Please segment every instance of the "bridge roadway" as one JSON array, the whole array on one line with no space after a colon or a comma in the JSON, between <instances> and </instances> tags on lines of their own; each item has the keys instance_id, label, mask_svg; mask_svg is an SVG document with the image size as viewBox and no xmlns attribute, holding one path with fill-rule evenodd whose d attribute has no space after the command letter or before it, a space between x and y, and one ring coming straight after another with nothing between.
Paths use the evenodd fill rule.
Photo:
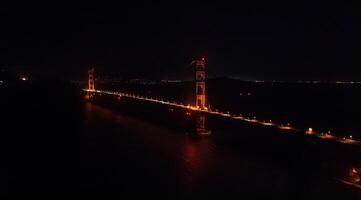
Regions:
<instances>
[{"instance_id":1,"label":"bridge roadway","mask_svg":"<svg viewBox=\"0 0 361 200\"><path fill-rule=\"evenodd\" d=\"M178 107L203 113L206 113L234 119L235 120L239 120L264 126L268 126L273 127L284 130L289 130L290 133L295 132L299 132L307 134L305 135L315 136L322 139L333 140L342 143L346 144L359 145L361 146L361 141L350 138L343 138L335 136L329 133L323 133L312 130L306 130L306 131L299 129L293 127L288 124L277 124L270 121L262 121L255 119L257 118L252 119L244 117L241 115L238 116L227 113L217 111L207 110L202 110L198 108L193 106L174 103L167 101L150 98L137 95L119 92L108 91L102 90L93 90L83 89L84 91L89 92L101 94L114 95L121 97L124 96L124 97L136 99L151 102L172 106Z\"/></svg>"}]
</instances>

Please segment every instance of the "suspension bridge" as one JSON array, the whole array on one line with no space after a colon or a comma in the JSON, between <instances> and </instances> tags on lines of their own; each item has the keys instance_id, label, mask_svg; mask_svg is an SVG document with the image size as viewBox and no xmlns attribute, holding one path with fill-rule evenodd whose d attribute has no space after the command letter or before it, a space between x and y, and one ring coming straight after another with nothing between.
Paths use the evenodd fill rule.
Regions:
<instances>
[{"instance_id":1,"label":"suspension bridge","mask_svg":"<svg viewBox=\"0 0 361 200\"><path fill-rule=\"evenodd\" d=\"M158 98L150 97L134 94L117 91L97 90L95 87L95 83L94 68L88 71L88 88L83 90L87 93L88 97L97 94L111 95L116 96L120 99L123 97L131 99L160 104L171 107L176 107L189 111L185 113L196 112L202 114L206 114L215 115L254 124L255 125L270 127L276 128L282 130L286 130L286 132L292 134L299 133L327 140L331 140L342 143L346 144L361 145L361 141L355 139L351 136L347 137L338 137L334 135L329 132L325 133L316 131L311 128L301 129L293 127L288 123L283 124L279 124L272 122L272 120L264 121L266 120L259 120L255 117L251 118L240 115L231 114L230 112L215 111L208 108L206 103L206 86L205 82L206 78L205 67L205 60L206 59L202 58L191 63L195 65L195 101L194 105L186 105L159 99ZM198 132L203 133L211 133L205 129L205 119L204 115L200 115L200 118L197 119L197 128Z\"/></svg>"}]
</instances>

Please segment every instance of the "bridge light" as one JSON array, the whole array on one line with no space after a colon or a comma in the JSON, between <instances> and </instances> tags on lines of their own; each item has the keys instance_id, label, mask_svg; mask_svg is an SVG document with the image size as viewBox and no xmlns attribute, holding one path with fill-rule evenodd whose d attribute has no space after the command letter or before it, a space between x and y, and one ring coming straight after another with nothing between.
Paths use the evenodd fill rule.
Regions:
<instances>
[{"instance_id":1,"label":"bridge light","mask_svg":"<svg viewBox=\"0 0 361 200\"><path fill-rule=\"evenodd\" d=\"M354 167L352 170L353 173L357 173L357 171Z\"/></svg>"}]
</instances>

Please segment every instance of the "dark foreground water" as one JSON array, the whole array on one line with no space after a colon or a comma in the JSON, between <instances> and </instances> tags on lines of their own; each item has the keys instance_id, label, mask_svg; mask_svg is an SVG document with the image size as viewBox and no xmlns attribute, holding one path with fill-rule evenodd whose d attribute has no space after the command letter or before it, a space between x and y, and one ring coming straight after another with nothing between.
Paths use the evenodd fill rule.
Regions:
<instances>
[{"instance_id":1,"label":"dark foreground water","mask_svg":"<svg viewBox=\"0 0 361 200\"><path fill-rule=\"evenodd\" d=\"M322 198L332 199L357 198L360 193L357 189L343 185L331 177L326 176L318 171L318 166L314 166L313 170L308 168L303 171L297 171L302 169L293 165L295 161L280 161L249 155L237 152L223 144L218 144L211 135L205 136L199 136L169 129L132 118L123 116L110 110L87 103L86 116L86 127L90 129L87 139L89 143L88 149L95 154L89 167L99 173L99 180L94 180L89 186L93 187L94 191L104 192L121 196L126 195L137 197L141 196L172 198L180 197L191 198L198 198L230 199L234 198L257 199L270 197L280 199L318 199Z\"/></svg>"},{"instance_id":2,"label":"dark foreground water","mask_svg":"<svg viewBox=\"0 0 361 200\"><path fill-rule=\"evenodd\" d=\"M3 114L7 117L2 119L1 144L2 157L0 187L1 195L9 199L241 199L360 199L361 190L356 187L343 184L336 180L337 177L346 178L350 166L357 165L359 153L357 149L300 138L302 142L295 142L294 137L275 137L264 139L254 133L262 135L260 129L250 127L246 128L236 128L224 122L224 126L215 126L211 135L199 135L189 132L181 127L168 126L107 108L77 100L75 95L67 95L66 89L52 93L50 89L40 96L44 88L34 91L29 89L19 92L4 92L10 96L2 105ZM159 113L154 113L154 118L158 117ZM250 132L254 136L246 136Z\"/></svg>"}]
</instances>

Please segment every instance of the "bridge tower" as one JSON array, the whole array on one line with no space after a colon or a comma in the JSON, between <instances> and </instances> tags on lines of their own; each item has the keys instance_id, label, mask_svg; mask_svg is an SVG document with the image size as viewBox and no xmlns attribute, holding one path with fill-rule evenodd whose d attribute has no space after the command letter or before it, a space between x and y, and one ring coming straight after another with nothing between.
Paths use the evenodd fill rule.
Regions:
<instances>
[{"instance_id":1,"label":"bridge tower","mask_svg":"<svg viewBox=\"0 0 361 200\"><path fill-rule=\"evenodd\" d=\"M195 106L200 109L202 110L206 110L207 109L206 104L206 99L205 80L205 76L206 78L205 71L205 58L201 58L200 60L196 60L195 63L195 82L196 90Z\"/></svg>"},{"instance_id":2,"label":"bridge tower","mask_svg":"<svg viewBox=\"0 0 361 200\"><path fill-rule=\"evenodd\" d=\"M94 73L94 68L92 68L92 69L88 71L88 90L93 91L95 90Z\"/></svg>"}]
</instances>

